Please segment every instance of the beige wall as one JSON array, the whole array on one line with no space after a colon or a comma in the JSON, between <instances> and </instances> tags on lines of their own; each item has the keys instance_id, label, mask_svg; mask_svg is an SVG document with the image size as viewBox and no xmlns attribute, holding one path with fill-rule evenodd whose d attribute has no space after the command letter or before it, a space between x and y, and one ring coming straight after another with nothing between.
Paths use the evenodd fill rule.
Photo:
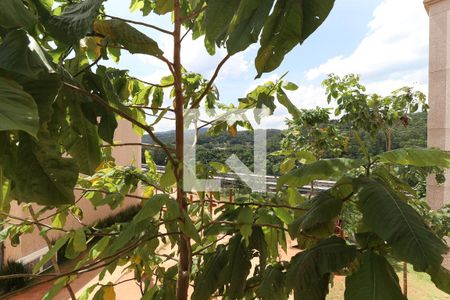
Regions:
<instances>
[{"instance_id":1,"label":"beige wall","mask_svg":"<svg viewBox=\"0 0 450 300\"><path fill-rule=\"evenodd\" d=\"M18 259L30 254L46 246L45 242L39 235L38 230L31 234L26 234L21 237L20 244L16 248L10 245L9 241L5 242L5 251L4 259ZM138 203L137 199L126 198L121 207L117 208L114 212L106 206L99 207L95 210L88 199L84 198L78 203L84 214L83 223L87 224L91 224L100 219L104 218L125 208ZM117 165L127 166L131 164L140 168L141 158L141 146L134 146L114 147L113 154ZM134 133L129 121L121 120L115 134L115 143L140 143L142 138ZM28 218L29 214L14 200L10 210L10 215L16 216L22 218ZM66 229L71 229L80 227L79 222L70 216L67 218ZM56 239L60 233L54 232L50 235L50 239ZM75 199L78 199L80 193L75 191ZM35 206L35 211L40 210L39 206ZM50 211L47 215L51 214Z\"/></svg>"},{"instance_id":2,"label":"beige wall","mask_svg":"<svg viewBox=\"0 0 450 300\"><path fill-rule=\"evenodd\" d=\"M424 3L429 15L430 23L429 76L429 99L430 109L428 115L428 122L427 126L428 134L428 146L439 148L445 150L450 150L450 0L425 0ZM427 201L433 209L437 209L450 202L450 171L446 175L447 181L442 185L438 185L432 175L428 180L427 191ZM450 254L445 257L443 265L450 270Z\"/></svg>"},{"instance_id":3,"label":"beige wall","mask_svg":"<svg viewBox=\"0 0 450 300\"><path fill-rule=\"evenodd\" d=\"M450 150L450 35L450 0L425 0L425 6L429 14L430 22L430 38L429 61L429 98L430 110L428 116L428 146L446 150ZM445 204L450 203L450 179L443 185L438 185L432 176L428 180L427 195L427 199L432 208L437 209ZM450 178L450 173L447 173L447 178Z\"/></svg>"}]
</instances>

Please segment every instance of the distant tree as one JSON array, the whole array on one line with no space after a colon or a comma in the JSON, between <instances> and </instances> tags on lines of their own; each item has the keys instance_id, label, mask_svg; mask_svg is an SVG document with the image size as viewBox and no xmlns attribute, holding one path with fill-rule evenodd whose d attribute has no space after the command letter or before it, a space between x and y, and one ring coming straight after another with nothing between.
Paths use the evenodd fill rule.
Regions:
<instances>
[{"instance_id":1,"label":"distant tree","mask_svg":"<svg viewBox=\"0 0 450 300\"><path fill-rule=\"evenodd\" d=\"M403 87L394 91L388 96L381 96L377 94L366 94L366 87L361 84L359 76L352 74L342 77L332 74L322 83L326 88L327 99L330 104L333 100L337 105L335 111L335 115L340 117L340 123L347 124L356 131L364 131L372 137L376 137L379 132L383 132L385 139L385 151L392 150L392 141L394 128L399 125L408 126L410 122L410 115L418 111L427 111L428 107L426 101L426 97L421 91L415 91L410 87Z\"/></svg>"}]
</instances>

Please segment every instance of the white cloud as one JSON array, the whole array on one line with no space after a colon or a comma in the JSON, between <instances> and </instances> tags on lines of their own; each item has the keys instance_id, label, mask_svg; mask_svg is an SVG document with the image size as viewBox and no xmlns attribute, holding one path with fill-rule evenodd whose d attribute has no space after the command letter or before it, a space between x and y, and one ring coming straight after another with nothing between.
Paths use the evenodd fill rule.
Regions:
<instances>
[{"instance_id":1,"label":"white cloud","mask_svg":"<svg viewBox=\"0 0 450 300\"><path fill-rule=\"evenodd\" d=\"M426 82L427 74L426 66L428 55L428 18L421 0L384 0L374 11L373 18L369 25L369 32L352 54L348 56L338 56L330 59L325 63L308 71L306 75L309 80L321 78L330 73L341 75L352 73L360 74L369 86L381 88L376 92L388 92L403 85L417 84L423 87Z\"/></svg>"},{"instance_id":2,"label":"white cloud","mask_svg":"<svg viewBox=\"0 0 450 300\"><path fill-rule=\"evenodd\" d=\"M304 109L312 109L318 107L316 106L323 107L332 107L327 102L325 94L325 90L320 86L311 84L309 85L301 85L298 90L294 91L287 91L287 93L292 102L299 108Z\"/></svg>"}]
</instances>

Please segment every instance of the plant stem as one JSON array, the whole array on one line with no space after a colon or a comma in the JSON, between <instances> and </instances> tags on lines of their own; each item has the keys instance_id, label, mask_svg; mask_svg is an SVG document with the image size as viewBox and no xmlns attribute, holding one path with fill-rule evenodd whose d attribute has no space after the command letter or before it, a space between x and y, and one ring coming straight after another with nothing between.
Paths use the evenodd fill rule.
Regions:
<instances>
[{"instance_id":1,"label":"plant stem","mask_svg":"<svg viewBox=\"0 0 450 300\"><path fill-rule=\"evenodd\" d=\"M403 294L406 298L407 297L408 291L408 266L406 262L403 262Z\"/></svg>"},{"instance_id":2,"label":"plant stem","mask_svg":"<svg viewBox=\"0 0 450 300\"><path fill-rule=\"evenodd\" d=\"M173 68L174 78L175 100L176 135L176 153L177 163L174 167L177 180L177 202L182 216L186 214L187 208L187 204L182 187L183 165L184 128L184 100L182 86L181 42L181 25L182 23L180 11L180 0L174 0L174 30L173 35L174 39ZM192 261L192 251L189 237L184 234L180 234L178 243L179 257L178 273L176 289L176 299L180 300L184 300L188 299L189 280L191 271Z\"/></svg>"},{"instance_id":3,"label":"plant stem","mask_svg":"<svg viewBox=\"0 0 450 300\"><path fill-rule=\"evenodd\" d=\"M149 24L142 22L126 19L118 17L105 14L104 15L105 17L109 17L109 18L118 20L133 24L144 26L161 32L170 35L174 34L173 33L167 30L151 24Z\"/></svg>"},{"instance_id":4,"label":"plant stem","mask_svg":"<svg viewBox=\"0 0 450 300\"><path fill-rule=\"evenodd\" d=\"M40 230L42 234L41 235L44 240L46 243L49 250L51 249L52 245L51 241L50 240L47 235L47 233L42 231L42 227L37 221L37 217L32 207L30 205L29 207L29 211L30 215L35 222L36 227ZM55 254L51 259L52 264L54 269L57 274L61 274L61 271L57 262L57 259ZM76 300L77 299L73 290L69 283L65 286L72 300Z\"/></svg>"}]
</instances>

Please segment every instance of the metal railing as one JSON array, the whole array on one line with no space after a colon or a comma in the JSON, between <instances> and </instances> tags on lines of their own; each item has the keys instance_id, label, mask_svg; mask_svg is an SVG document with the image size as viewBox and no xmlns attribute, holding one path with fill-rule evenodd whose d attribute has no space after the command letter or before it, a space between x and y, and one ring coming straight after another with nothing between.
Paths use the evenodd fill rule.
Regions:
<instances>
[{"instance_id":1,"label":"metal railing","mask_svg":"<svg viewBox=\"0 0 450 300\"><path fill-rule=\"evenodd\" d=\"M227 173L223 174L220 174L212 178L216 179L220 179L224 185L232 187L237 186L238 183L242 182L239 177L239 173ZM335 183L335 181L320 180L316 180L313 185L314 187L314 191L318 192L327 190L331 188ZM269 176L263 176L262 180L265 180L267 191L272 192L276 191L276 187L277 181L279 177L277 176L273 176L267 175ZM300 187L299 190L302 193L309 193L311 190L311 185ZM165 173L165 166L157 166L157 173ZM142 163L142 169L147 169L147 165ZM260 176L256 175L252 175L255 176Z\"/></svg>"}]
</instances>

